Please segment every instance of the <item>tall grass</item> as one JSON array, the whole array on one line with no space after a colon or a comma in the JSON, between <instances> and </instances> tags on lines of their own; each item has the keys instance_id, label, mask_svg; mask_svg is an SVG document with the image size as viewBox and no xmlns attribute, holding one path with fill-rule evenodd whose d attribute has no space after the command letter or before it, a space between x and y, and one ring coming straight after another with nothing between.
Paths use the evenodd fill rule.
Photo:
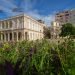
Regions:
<instances>
[{"instance_id":1,"label":"tall grass","mask_svg":"<svg viewBox=\"0 0 75 75\"><path fill-rule=\"evenodd\" d=\"M58 42L58 44L55 44L47 40L43 39L44 40L37 40L33 42L34 41L21 41L23 42L15 43L11 44L7 43L0 45L0 75L75 75L75 64L74 66L75 62L75 42L72 40L64 40L62 43Z\"/></svg>"}]
</instances>

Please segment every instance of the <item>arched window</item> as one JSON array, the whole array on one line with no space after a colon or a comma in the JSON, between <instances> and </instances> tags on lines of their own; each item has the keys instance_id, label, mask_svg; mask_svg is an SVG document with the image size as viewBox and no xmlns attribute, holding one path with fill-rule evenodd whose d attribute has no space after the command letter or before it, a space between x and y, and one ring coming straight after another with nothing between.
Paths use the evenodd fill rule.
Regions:
<instances>
[{"instance_id":1,"label":"arched window","mask_svg":"<svg viewBox=\"0 0 75 75\"><path fill-rule=\"evenodd\" d=\"M25 32L25 39L28 40L28 34L29 33Z\"/></svg>"},{"instance_id":2,"label":"arched window","mask_svg":"<svg viewBox=\"0 0 75 75\"><path fill-rule=\"evenodd\" d=\"M22 33L20 31L18 34L18 40L21 40L22 36Z\"/></svg>"},{"instance_id":3,"label":"arched window","mask_svg":"<svg viewBox=\"0 0 75 75\"><path fill-rule=\"evenodd\" d=\"M14 40L17 40L17 34L18 33L14 32Z\"/></svg>"},{"instance_id":4,"label":"arched window","mask_svg":"<svg viewBox=\"0 0 75 75\"><path fill-rule=\"evenodd\" d=\"M2 38L3 36L2 40L4 40L4 34L2 32Z\"/></svg>"},{"instance_id":5,"label":"arched window","mask_svg":"<svg viewBox=\"0 0 75 75\"><path fill-rule=\"evenodd\" d=\"M10 40L12 40L12 33L10 33Z\"/></svg>"},{"instance_id":6,"label":"arched window","mask_svg":"<svg viewBox=\"0 0 75 75\"><path fill-rule=\"evenodd\" d=\"M8 34L6 32L6 41L8 41Z\"/></svg>"}]
</instances>

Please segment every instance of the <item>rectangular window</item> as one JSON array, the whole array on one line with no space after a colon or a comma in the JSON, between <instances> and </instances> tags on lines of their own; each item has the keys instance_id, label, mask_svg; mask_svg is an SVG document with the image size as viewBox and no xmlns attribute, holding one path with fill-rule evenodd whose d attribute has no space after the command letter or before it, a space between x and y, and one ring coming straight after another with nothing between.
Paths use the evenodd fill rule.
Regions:
<instances>
[{"instance_id":1,"label":"rectangular window","mask_svg":"<svg viewBox=\"0 0 75 75\"><path fill-rule=\"evenodd\" d=\"M12 21L9 21L9 28L12 28Z\"/></svg>"},{"instance_id":2,"label":"rectangular window","mask_svg":"<svg viewBox=\"0 0 75 75\"><path fill-rule=\"evenodd\" d=\"M6 20L6 28L8 28L8 22Z\"/></svg>"},{"instance_id":3,"label":"rectangular window","mask_svg":"<svg viewBox=\"0 0 75 75\"><path fill-rule=\"evenodd\" d=\"M4 22L2 22L2 26L3 30L5 27L4 26Z\"/></svg>"}]
</instances>

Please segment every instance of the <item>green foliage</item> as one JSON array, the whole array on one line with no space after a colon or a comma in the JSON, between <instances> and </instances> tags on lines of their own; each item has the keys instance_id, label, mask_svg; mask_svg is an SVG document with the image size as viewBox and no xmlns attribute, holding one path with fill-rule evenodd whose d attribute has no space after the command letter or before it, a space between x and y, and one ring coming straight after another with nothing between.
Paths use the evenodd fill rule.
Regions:
<instances>
[{"instance_id":1,"label":"green foliage","mask_svg":"<svg viewBox=\"0 0 75 75\"><path fill-rule=\"evenodd\" d=\"M11 47L13 46L7 43L5 43L5 45L4 43L0 49L0 56L5 63L5 59L6 60L12 63L16 63L17 57L18 57L18 53L15 47ZM0 63L1 63L1 62L0 61Z\"/></svg>"},{"instance_id":2,"label":"green foliage","mask_svg":"<svg viewBox=\"0 0 75 75\"><path fill-rule=\"evenodd\" d=\"M51 37L51 32L50 27L45 27L44 30L43 34L44 32L44 38L46 38L50 39Z\"/></svg>"},{"instance_id":3,"label":"green foliage","mask_svg":"<svg viewBox=\"0 0 75 75\"><path fill-rule=\"evenodd\" d=\"M65 42L59 43L57 44L59 45L52 43L50 43L50 41L43 39L42 40L30 41L25 41L17 43L11 44L7 43L0 45L1 46L0 49L0 65L6 66L4 65L6 65L6 61L10 63L10 65L11 63L15 74L16 75L75 75L75 64L74 66L75 62L75 44L74 40L70 39L71 40L67 39L63 41ZM0 74L5 75L7 74L3 74L5 72L6 72L5 69L6 68L2 69L2 71L1 70L0 72ZM2 66L0 66L0 70L2 68ZM2 72L4 72L2 73L1 72Z\"/></svg>"},{"instance_id":4,"label":"green foliage","mask_svg":"<svg viewBox=\"0 0 75 75\"><path fill-rule=\"evenodd\" d=\"M75 28L72 24L68 23L63 25L62 26L60 36L64 37L67 36L75 35Z\"/></svg>"},{"instance_id":5,"label":"green foliage","mask_svg":"<svg viewBox=\"0 0 75 75\"><path fill-rule=\"evenodd\" d=\"M74 57L75 53L75 44L74 40L68 40L66 39L63 43L59 45L59 50L61 51L59 51L62 64L64 70L66 74L67 75L75 75L75 71L74 73L75 69L75 64L74 66L75 60L75 55Z\"/></svg>"}]
</instances>

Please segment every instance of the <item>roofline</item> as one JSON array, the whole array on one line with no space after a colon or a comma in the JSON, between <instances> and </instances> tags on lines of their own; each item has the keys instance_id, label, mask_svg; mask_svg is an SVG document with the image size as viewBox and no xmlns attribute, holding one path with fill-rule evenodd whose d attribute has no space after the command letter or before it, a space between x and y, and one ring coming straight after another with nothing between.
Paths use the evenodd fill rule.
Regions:
<instances>
[{"instance_id":1,"label":"roofline","mask_svg":"<svg viewBox=\"0 0 75 75\"><path fill-rule=\"evenodd\" d=\"M5 19L1 19L0 21L4 21L14 19L12 18L16 18L22 16L29 18L32 20L33 20L43 25L44 26L45 26L47 25L39 22L35 19L30 16L29 16L25 14L20 14L18 15L9 17Z\"/></svg>"},{"instance_id":2,"label":"roofline","mask_svg":"<svg viewBox=\"0 0 75 75\"><path fill-rule=\"evenodd\" d=\"M75 11L75 9L65 9L67 10L60 11L55 14L58 14L63 13L67 11Z\"/></svg>"}]
</instances>

